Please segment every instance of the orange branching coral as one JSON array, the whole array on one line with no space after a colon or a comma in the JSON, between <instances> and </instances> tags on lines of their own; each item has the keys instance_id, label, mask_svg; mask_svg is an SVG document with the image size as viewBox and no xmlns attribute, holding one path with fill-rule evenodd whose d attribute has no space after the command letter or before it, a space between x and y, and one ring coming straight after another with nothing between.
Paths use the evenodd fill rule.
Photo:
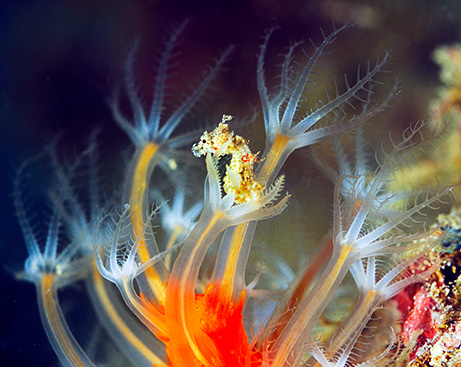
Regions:
<instances>
[{"instance_id":1,"label":"orange branching coral","mask_svg":"<svg viewBox=\"0 0 461 367\"><path fill-rule=\"evenodd\" d=\"M249 366L256 367L260 365L254 354L251 350L248 342L248 338L244 329L243 320L243 309L245 298L243 295L237 304L229 303L225 304L220 301L217 290L218 286L209 284L204 294L197 294L195 297L195 308L191 313L193 327L191 328L194 338L201 339L200 334L204 335L206 340L214 346L213 351L210 355L203 355L209 361L216 367L227 366ZM205 364L194 357L190 358L183 350L184 345L181 343L181 339L172 331L166 344L167 353L170 366L202 366Z\"/></svg>"}]
</instances>

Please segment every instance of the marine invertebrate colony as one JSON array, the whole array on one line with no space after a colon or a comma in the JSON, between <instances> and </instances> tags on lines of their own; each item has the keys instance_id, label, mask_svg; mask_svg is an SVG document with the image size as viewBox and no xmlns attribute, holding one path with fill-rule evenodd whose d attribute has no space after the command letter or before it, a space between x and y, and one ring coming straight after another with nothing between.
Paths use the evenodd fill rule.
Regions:
<instances>
[{"instance_id":1,"label":"marine invertebrate colony","mask_svg":"<svg viewBox=\"0 0 461 367\"><path fill-rule=\"evenodd\" d=\"M170 61L182 26L170 38L161 57L150 111L146 113L136 92L132 75L133 53L129 59L126 86L132 112L132 118L126 117L115 100L112 106L115 119L136 147L127 168L123 195L103 200L96 162L92 159L95 142L71 165L62 165L52 148L50 156L54 164L56 185L52 189L52 213L45 244L40 243L30 222L21 194L25 164L19 169L14 199L29 254L22 277L36 283L42 320L50 340L62 364L69 366L92 366L95 362L85 352L73 336L59 305L57 290L79 280L84 280L99 318L120 351L136 366L300 366L318 362L324 366L371 365L357 357L361 334L374 310L405 287L434 271L433 266L411 275L406 269L423 256L428 247L414 248L411 241L428 235L429 231L416 224L417 219L443 199L447 191L407 197L391 192L391 183L420 127L410 128L373 170L369 169L359 142L357 165L348 164L347 172L338 178L333 202L334 220L331 234L324 244L317 262L301 270L290 282L288 289L281 287L275 293L256 278L250 282L245 277L249 264L249 255L258 221L277 217L289 205L290 195L283 192L284 178L278 173L292 151L357 129L386 103L374 103L371 98L377 75L387 62L387 54L362 74L359 69L354 84L346 82L343 93L337 88L334 95L303 117L299 112L306 84L312 82L314 68L344 26L324 36L299 72L295 70L294 54L297 44L292 45L282 60L278 89L271 93L267 87L264 72L265 55L272 31L267 34L258 57L257 76L266 136L266 146L261 158L250 150L248 141L231 131L232 118L225 116L217 128L209 132L174 135L176 129L214 79L231 50L226 50L209 70L202 82L166 120L162 113ZM330 347L321 348L315 338L314 328L349 271L355 278L359 295L356 305L335 334L330 337ZM177 150L193 144L193 155L204 156L207 171L202 202L193 202L189 186L171 179L175 194L156 185L155 174L161 168L169 177L182 168L174 159ZM87 167L87 200L82 200L82 191L73 184L83 167ZM388 361L394 352L389 348L368 356L374 365ZM345 110L348 105L356 108L356 114L349 117ZM164 198L173 202L154 207ZM340 168L345 168L346 160L340 159ZM399 255L412 249L412 256Z\"/></svg>"}]
</instances>

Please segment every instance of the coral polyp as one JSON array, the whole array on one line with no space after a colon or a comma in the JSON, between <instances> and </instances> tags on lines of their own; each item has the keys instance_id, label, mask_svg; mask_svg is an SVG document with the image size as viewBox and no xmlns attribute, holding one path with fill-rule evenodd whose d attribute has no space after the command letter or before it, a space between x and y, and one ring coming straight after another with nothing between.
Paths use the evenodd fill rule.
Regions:
<instances>
[{"instance_id":1,"label":"coral polyp","mask_svg":"<svg viewBox=\"0 0 461 367\"><path fill-rule=\"evenodd\" d=\"M29 254L19 278L35 283L43 325L60 362L66 366L114 365L121 354L134 366L191 367L374 366L404 361L403 354L421 345L421 333L414 332L424 327L427 340L438 332L427 326L429 316L416 320L408 311L402 323L392 323L376 349L367 347L363 340L370 331L368 326L375 312L384 307L402 310L404 295L415 298L411 305L417 311L432 304L423 283L440 276L439 264L456 261L452 255L438 256L435 247L447 241L446 232L430 226L428 213L436 213L449 200L451 188L415 190L403 188L401 176L424 128L424 124L411 125L401 137L388 139L390 148L372 152L365 141L364 125L387 105L389 97L380 102L373 99L379 84L378 76L388 63L388 54L356 73L354 82L345 81L308 110L304 92L316 81L316 69L337 37L347 26L337 28L313 45L311 57L296 58L297 44L292 44L282 59L278 84L274 88L265 76L266 55L274 29L268 32L259 51L255 81L260 95L266 145L261 154L253 152L250 141L233 131L240 125L229 114L205 132L180 130L203 94L209 91L232 50L226 49L204 75L199 85L179 100L177 109L165 117L165 106L170 66L184 24L171 35L159 60L152 104L147 110L136 90L134 79L134 51L127 59L126 94L131 113L121 107L118 92L111 105L115 121L133 143L130 160L124 165L125 179L113 183L114 193L104 186L95 156L96 136L71 165L60 160L55 143L39 158L50 157L54 168L50 199L52 210L46 237L43 241L29 219L30 213L22 194L27 170L34 160L21 166L15 181L14 202ZM294 178L279 173L292 152L319 142L332 143L337 162L331 167L323 167L333 181L334 193L327 203L334 213L330 228L314 260L296 268L267 244L258 256L257 223L267 221L279 232L287 229L277 224L291 202L300 200L285 185ZM58 290L77 282L84 282L99 321L114 341L109 345L118 351L99 360L79 345L60 305ZM348 315L336 321L332 332L318 333L345 288L349 274L354 283ZM340 143L345 136L355 141L355 159ZM455 346L460 324L447 326L453 338L442 341ZM294 233L283 247L294 247ZM444 272L442 282L452 275ZM206 179L200 179L206 168ZM223 111L237 115L239 111Z\"/></svg>"}]
</instances>

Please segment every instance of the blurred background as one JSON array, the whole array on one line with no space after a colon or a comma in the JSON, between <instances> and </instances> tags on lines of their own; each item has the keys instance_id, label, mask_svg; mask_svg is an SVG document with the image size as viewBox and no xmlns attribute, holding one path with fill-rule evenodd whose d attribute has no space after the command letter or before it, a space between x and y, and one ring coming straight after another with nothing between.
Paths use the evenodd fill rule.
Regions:
<instances>
[{"instance_id":1,"label":"blurred background","mask_svg":"<svg viewBox=\"0 0 461 367\"><path fill-rule=\"evenodd\" d=\"M171 86L171 101L189 91L216 57L229 45L235 45L235 51L200 109L190 121L191 125L203 126L220 120L222 113L244 117L253 116L260 106L256 86L256 58L265 32L272 26L280 27L271 39L267 56L267 77L269 81L277 75L280 57L292 41L305 41L307 55L312 50L309 37L317 44L322 40L321 29L328 35L333 29L332 22L338 27L346 22L355 25L341 33L331 49L336 51L328 56L317 88L322 92L314 101L324 97L323 87L332 87L335 78L344 89L344 73L354 81L358 63L365 68L368 60L373 64L377 57L382 58L386 51L391 51L390 63L385 69L391 72L377 77L392 86L396 77L400 80L399 88L389 110L382 114L374 128L376 136L386 134L389 129L401 130L411 123L429 118L429 106L439 87L439 69L432 59L432 53L440 45L461 42L461 5L459 1L345 0L239 0L231 1L209 0L196 1L176 0L163 1L145 0L90 0L68 1L49 0L33 1L21 0L0 2L0 158L2 205L0 212L0 270L3 294L0 298L0 366L56 366L56 358L41 327L33 285L15 281L11 272L22 267L26 252L14 212L11 194L15 168L26 159L38 153L56 135L60 135L59 151L63 156L79 151L92 131L100 127L100 153L111 161L110 169L117 170L117 157L111 154L130 142L113 122L108 104L115 88L122 83L126 58L135 43L139 44L135 59L135 78L144 103L149 106L155 74L155 63L168 35L186 19L190 22L182 36ZM312 183L312 191L318 200L310 203L320 220L330 221L331 208L317 208L330 193L322 191L322 185L315 180L316 170L312 169L309 177L301 178ZM260 134L261 115L256 115L255 122L248 129L247 135L256 146L255 151L262 149L263 138ZM302 167L311 165L303 158L293 157L287 166L288 181ZM301 234L314 242L325 233L321 231L317 234ZM79 312L68 303L63 305L68 313ZM37 177L33 185L40 186L44 177ZM302 60L301 47L298 57Z\"/></svg>"}]
</instances>

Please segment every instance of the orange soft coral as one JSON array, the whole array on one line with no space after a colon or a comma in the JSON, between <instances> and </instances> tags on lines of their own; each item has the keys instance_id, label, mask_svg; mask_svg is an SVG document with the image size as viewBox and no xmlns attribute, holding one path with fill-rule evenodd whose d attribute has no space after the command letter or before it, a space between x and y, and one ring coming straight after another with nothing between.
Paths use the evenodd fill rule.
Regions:
<instances>
[{"instance_id":1,"label":"orange soft coral","mask_svg":"<svg viewBox=\"0 0 461 367\"><path fill-rule=\"evenodd\" d=\"M201 334L213 344L217 354L218 359L214 359L216 356L205 356L209 360L214 360L214 366L247 366L246 361L253 357L244 328L242 311L244 305L245 297L243 293L240 300L237 304L231 302L226 304L220 302L218 295L218 290L219 286L211 284L207 286L205 293L195 295L195 308L193 314L194 334ZM170 366L174 367L185 366L202 366L201 362L197 359L191 360L184 360L185 355L180 352L181 346L177 341L181 339L175 337L174 330L171 330L171 338L166 344L168 358ZM256 367L261 364L254 355L252 366Z\"/></svg>"}]
</instances>

